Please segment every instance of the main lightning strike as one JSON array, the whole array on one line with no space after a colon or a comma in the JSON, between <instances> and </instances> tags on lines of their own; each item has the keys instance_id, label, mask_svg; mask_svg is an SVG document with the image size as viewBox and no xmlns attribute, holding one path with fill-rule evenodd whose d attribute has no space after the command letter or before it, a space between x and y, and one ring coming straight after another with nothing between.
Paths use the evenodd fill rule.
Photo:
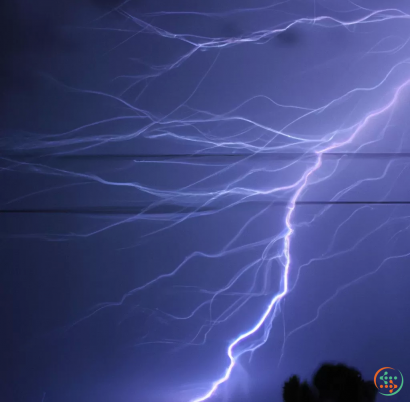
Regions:
<instances>
[{"instance_id":1,"label":"main lightning strike","mask_svg":"<svg viewBox=\"0 0 410 402\"><path fill-rule=\"evenodd\" d=\"M202 402L210 398L221 384L228 380L238 358L243 354L251 350L249 349L244 349L234 356L234 350L237 345L258 331L272 313L275 307L288 292L289 288L289 271L291 263L291 256L290 252L291 238L294 231L292 224L292 217L295 210L296 202L309 184L309 178L321 167L323 154L333 151L350 143L355 139L371 120L384 113L394 106L399 98L400 93L410 84L410 78L396 90L391 101L378 110L373 112L366 116L353 133L347 140L333 144L317 152L317 160L314 166L309 169L300 180L297 190L289 203L288 210L285 221L287 230L284 240L283 255L285 261L282 280L283 288L281 292L274 296L264 313L255 326L234 340L229 346L227 353L230 360L230 364L223 377L214 383L210 391L203 396L192 400L192 402ZM332 297L336 296L340 290ZM407 257L410 253L405 254ZM323 303L319 308L323 307ZM260 343L257 347L261 346Z\"/></svg>"}]
</instances>

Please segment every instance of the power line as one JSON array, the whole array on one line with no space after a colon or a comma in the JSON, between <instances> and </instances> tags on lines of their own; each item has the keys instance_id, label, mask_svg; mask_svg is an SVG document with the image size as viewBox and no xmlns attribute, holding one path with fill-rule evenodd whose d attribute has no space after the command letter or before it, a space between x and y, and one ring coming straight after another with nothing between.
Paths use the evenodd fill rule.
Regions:
<instances>
[{"instance_id":1,"label":"power line","mask_svg":"<svg viewBox=\"0 0 410 402\"><path fill-rule=\"evenodd\" d=\"M143 207L97 207L77 208L29 209L0 209L0 214L75 214L98 215L131 215L144 214L148 215L173 214L179 214L214 212L218 211L218 208L198 208L167 205L150 209L150 205L148 204ZM376 206L397 205L409 205L410 201L299 201L295 203L299 206L320 205L372 205ZM283 201L275 202L264 202L264 204L270 204L273 206L287 206L289 202ZM248 202L236 205L236 207L248 204L262 204L261 202L257 201L255 202Z\"/></svg>"}]
</instances>

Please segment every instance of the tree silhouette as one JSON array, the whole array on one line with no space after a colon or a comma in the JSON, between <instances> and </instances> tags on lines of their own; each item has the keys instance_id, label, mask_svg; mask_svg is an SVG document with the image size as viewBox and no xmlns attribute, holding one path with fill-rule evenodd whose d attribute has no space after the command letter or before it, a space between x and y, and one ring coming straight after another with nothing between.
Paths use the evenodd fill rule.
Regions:
<instances>
[{"instance_id":1,"label":"tree silhouette","mask_svg":"<svg viewBox=\"0 0 410 402\"><path fill-rule=\"evenodd\" d=\"M299 377L295 375L290 378L284 385L283 392L283 398L285 402L315 402L316 399L313 392L311 388L306 381L300 383Z\"/></svg>"},{"instance_id":2,"label":"tree silhouette","mask_svg":"<svg viewBox=\"0 0 410 402\"><path fill-rule=\"evenodd\" d=\"M377 394L377 389L371 381L364 381L359 371L354 368L341 364L336 364L324 363L317 371L313 377L313 385L309 385L305 380L302 384L298 376L293 376L284 384L283 391L283 398L284 402L374 402Z\"/></svg>"}]
</instances>

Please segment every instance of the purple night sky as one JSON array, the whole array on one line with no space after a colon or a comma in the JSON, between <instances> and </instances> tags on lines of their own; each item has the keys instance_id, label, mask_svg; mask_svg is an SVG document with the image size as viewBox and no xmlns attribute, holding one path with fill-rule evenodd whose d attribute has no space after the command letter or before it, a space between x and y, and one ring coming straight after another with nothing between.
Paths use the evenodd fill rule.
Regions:
<instances>
[{"instance_id":1,"label":"purple night sky","mask_svg":"<svg viewBox=\"0 0 410 402\"><path fill-rule=\"evenodd\" d=\"M358 368L370 381L380 367L395 367L409 379L410 361L406 358L410 331L410 114L410 3L394 0L278 0L140 1L86 0L17 0L0 6L0 100L0 260L1 358L0 401L10 402L279 402L283 381L295 373L308 380L322 361L338 361ZM409 401L409 393L405 385L394 401Z\"/></svg>"}]
</instances>

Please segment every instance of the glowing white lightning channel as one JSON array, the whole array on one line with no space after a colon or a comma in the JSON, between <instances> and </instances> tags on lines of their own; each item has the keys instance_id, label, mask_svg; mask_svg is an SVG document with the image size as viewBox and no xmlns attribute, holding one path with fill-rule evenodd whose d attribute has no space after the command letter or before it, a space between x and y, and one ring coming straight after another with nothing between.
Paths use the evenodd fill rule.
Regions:
<instances>
[{"instance_id":1,"label":"glowing white lightning channel","mask_svg":"<svg viewBox=\"0 0 410 402\"><path fill-rule=\"evenodd\" d=\"M286 296L289 290L288 282L289 280L289 271L291 263L290 249L291 243L291 238L294 231L292 224L292 217L295 210L296 203L304 190L307 188L309 177L321 168L323 154L339 148L352 142L355 137L364 129L371 120L387 111L395 105L402 90L410 84L410 79L399 86L394 93L393 97L385 106L367 115L348 139L342 142L336 143L316 152L317 156L316 163L304 173L299 182L299 186L291 199L287 208L288 210L285 220L287 231L284 237L283 255L285 259L284 268L282 278L283 288L281 292L274 296L263 314L259 320L251 329L237 337L229 346L227 350L227 354L230 360L230 363L223 376L212 384L211 388L206 394L191 400L191 402L202 402L213 396L218 387L229 379L233 369L239 357L251 349L245 349L241 351L236 355L233 353L236 346L259 330L273 311L278 302Z\"/></svg>"}]
</instances>

